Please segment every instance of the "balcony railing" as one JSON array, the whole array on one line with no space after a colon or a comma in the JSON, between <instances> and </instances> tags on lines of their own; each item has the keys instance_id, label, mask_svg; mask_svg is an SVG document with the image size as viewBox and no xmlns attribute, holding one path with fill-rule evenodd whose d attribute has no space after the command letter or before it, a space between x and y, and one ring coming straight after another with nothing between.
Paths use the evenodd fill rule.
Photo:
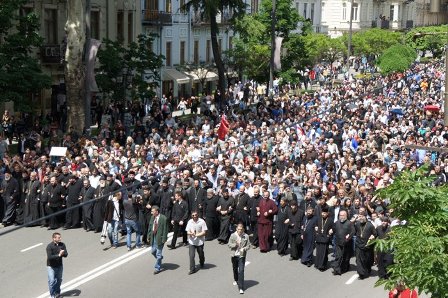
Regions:
<instances>
[{"instance_id":1,"label":"balcony railing","mask_svg":"<svg viewBox=\"0 0 448 298\"><path fill-rule=\"evenodd\" d=\"M171 13L162 11L154 10L142 10L142 21L144 24L157 25L162 25L160 26L167 25L172 25L173 21L173 17Z\"/></svg>"}]
</instances>

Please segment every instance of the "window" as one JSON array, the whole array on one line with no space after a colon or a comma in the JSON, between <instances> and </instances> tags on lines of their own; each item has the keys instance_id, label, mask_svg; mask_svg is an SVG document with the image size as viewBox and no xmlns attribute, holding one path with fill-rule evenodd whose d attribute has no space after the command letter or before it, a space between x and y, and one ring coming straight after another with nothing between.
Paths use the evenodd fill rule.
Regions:
<instances>
[{"instance_id":1,"label":"window","mask_svg":"<svg viewBox=\"0 0 448 298\"><path fill-rule=\"evenodd\" d=\"M207 63L211 61L211 57L210 53L211 47L211 42L212 41L208 40L206 42L206 61Z\"/></svg>"},{"instance_id":2,"label":"window","mask_svg":"<svg viewBox=\"0 0 448 298\"><path fill-rule=\"evenodd\" d=\"M128 43L130 43L134 41L134 29L133 12L129 12L128 15L128 22L127 26L128 32Z\"/></svg>"},{"instance_id":3,"label":"window","mask_svg":"<svg viewBox=\"0 0 448 298\"><path fill-rule=\"evenodd\" d=\"M124 27L123 29L124 23L124 13L120 11L120 12L117 13L117 41L121 43L123 43L124 39Z\"/></svg>"},{"instance_id":4,"label":"window","mask_svg":"<svg viewBox=\"0 0 448 298\"><path fill-rule=\"evenodd\" d=\"M100 12L98 11L91 11L91 37L95 39L100 40Z\"/></svg>"},{"instance_id":5,"label":"window","mask_svg":"<svg viewBox=\"0 0 448 298\"><path fill-rule=\"evenodd\" d=\"M342 19L345 20L347 19L347 4L345 3L343 3L342 8Z\"/></svg>"},{"instance_id":6,"label":"window","mask_svg":"<svg viewBox=\"0 0 448 298\"><path fill-rule=\"evenodd\" d=\"M144 9L149 10L158 10L158 0L145 0L144 7Z\"/></svg>"},{"instance_id":7,"label":"window","mask_svg":"<svg viewBox=\"0 0 448 298\"><path fill-rule=\"evenodd\" d=\"M181 65L185 64L185 41L181 41L180 44L180 63Z\"/></svg>"},{"instance_id":8,"label":"window","mask_svg":"<svg viewBox=\"0 0 448 298\"><path fill-rule=\"evenodd\" d=\"M299 3L296 3L296 9L299 14L300 12Z\"/></svg>"},{"instance_id":9,"label":"window","mask_svg":"<svg viewBox=\"0 0 448 298\"><path fill-rule=\"evenodd\" d=\"M200 41L196 40L194 42L194 62L196 65L199 64L199 42Z\"/></svg>"},{"instance_id":10,"label":"window","mask_svg":"<svg viewBox=\"0 0 448 298\"><path fill-rule=\"evenodd\" d=\"M222 39L220 39L219 38L218 43L219 52L222 53Z\"/></svg>"},{"instance_id":11,"label":"window","mask_svg":"<svg viewBox=\"0 0 448 298\"><path fill-rule=\"evenodd\" d=\"M228 49L231 50L233 49L233 38L231 35L228 39L229 45L228 44Z\"/></svg>"},{"instance_id":12,"label":"window","mask_svg":"<svg viewBox=\"0 0 448 298\"><path fill-rule=\"evenodd\" d=\"M390 5L390 15L389 19L393 21L394 19L394 7L395 7L394 5Z\"/></svg>"},{"instance_id":13,"label":"window","mask_svg":"<svg viewBox=\"0 0 448 298\"><path fill-rule=\"evenodd\" d=\"M166 60L166 66L172 66L171 55L172 47L172 43L170 42L166 42L166 52L165 56Z\"/></svg>"},{"instance_id":14,"label":"window","mask_svg":"<svg viewBox=\"0 0 448 298\"><path fill-rule=\"evenodd\" d=\"M187 10L185 8L185 0L180 0L180 6L179 8L181 13L187 13Z\"/></svg>"},{"instance_id":15,"label":"window","mask_svg":"<svg viewBox=\"0 0 448 298\"><path fill-rule=\"evenodd\" d=\"M352 10L353 17L352 20L354 21L358 21L358 12L359 4L357 3L353 3Z\"/></svg>"},{"instance_id":16,"label":"window","mask_svg":"<svg viewBox=\"0 0 448 298\"><path fill-rule=\"evenodd\" d=\"M44 14L44 29L45 39L47 44L58 44L58 39L57 32L58 34L57 17L57 9L45 9Z\"/></svg>"},{"instance_id":17,"label":"window","mask_svg":"<svg viewBox=\"0 0 448 298\"><path fill-rule=\"evenodd\" d=\"M310 5L310 19L312 25L314 22L314 13L315 5L316 4L312 3Z\"/></svg>"},{"instance_id":18,"label":"window","mask_svg":"<svg viewBox=\"0 0 448 298\"><path fill-rule=\"evenodd\" d=\"M304 3L303 6L303 12L302 16L306 19L307 17L308 3Z\"/></svg>"},{"instance_id":19,"label":"window","mask_svg":"<svg viewBox=\"0 0 448 298\"><path fill-rule=\"evenodd\" d=\"M172 5L171 0L166 0L165 7L165 12L171 13L172 9Z\"/></svg>"}]
</instances>

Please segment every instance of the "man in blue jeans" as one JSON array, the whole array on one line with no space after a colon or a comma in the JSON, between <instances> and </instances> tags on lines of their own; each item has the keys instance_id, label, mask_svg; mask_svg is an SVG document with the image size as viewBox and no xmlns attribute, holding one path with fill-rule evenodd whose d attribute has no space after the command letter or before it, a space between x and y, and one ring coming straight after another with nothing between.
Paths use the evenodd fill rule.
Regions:
<instances>
[{"instance_id":1,"label":"man in blue jeans","mask_svg":"<svg viewBox=\"0 0 448 298\"><path fill-rule=\"evenodd\" d=\"M52 236L52 243L48 244L46 249L47 255L47 266L48 280L50 296L53 297L59 297L61 292L60 286L61 287L63 271L63 265L62 258L68 256L65 244L61 242L61 237L60 233L55 232Z\"/></svg>"},{"instance_id":2,"label":"man in blue jeans","mask_svg":"<svg viewBox=\"0 0 448 298\"><path fill-rule=\"evenodd\" d=\"M240 223L236 226L236 231L230 236L228 244L231 250L231 257L234 279L233 285L238 286L240 294L244 294L244 272L246 256L247 252L250 247L249 237L244 231L244 225Z\"/></svg>"},{"instance_id":3,"label":"man in blue jeans","mask_svg":"<svg viewBox=\"0 0 448 298\"><path fill-rule=\"evenodd\" d=\"M168 224L167 219L164 215L159 213L159 207L154 205L151 209L151 213L152 215L150 219L149 226L147 234L147 238L151 247L151 253L156 259L154 274L155 275L162 271L161 265L163 257L162 252L164 245L167 240L168 232Z\"/></svg>"},{"instance_id":4,"label":"man in blue jeans","mask_svg":"<svg viewBox=\"0 0 448 298\"><path fill-rule=\"evenodd\" d=\"M131 249L131 237L134 230L136 234L135 248L141 248L141 233L139 224L137 220L137 215L136 211L138 207L139 200L141 200L141 196L137 194L135 195L129 192L128 199L123 201L124 213L125 222L127 234L127 250L130 251Z\"/></svg>"}]
</instances>

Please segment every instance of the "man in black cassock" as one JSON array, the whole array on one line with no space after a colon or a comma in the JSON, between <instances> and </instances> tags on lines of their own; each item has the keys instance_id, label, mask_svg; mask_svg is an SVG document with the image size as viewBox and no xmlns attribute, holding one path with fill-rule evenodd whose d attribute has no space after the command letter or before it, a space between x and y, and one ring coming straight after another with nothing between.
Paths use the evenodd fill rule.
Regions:
<instances>
[{"instance_id":1,"label":"man in black cassock","mask_svg":"<svg viewBox=\"0 0 448 298\"><path fill-rule=\"evenodd\" d=\"M200 181L197 179L195 179L193 185L186 190L186 199L188 203L189 207L189 212L191 213L196 210L201 218L203 215L203 202L206 198L206 190L200 186Z\"/></svg>"},{"instance_id":2,"label":"man in black cassock","mask_svg":"<svg viewBox=\"0 0 448 298\"><path fill-rule=\"evenodd\" d=\"M321 215L318 219L318 224L316 228L315 227L316 233L316 256L314 262L317 269L321 271L325 271L327 269L329 248L329 244L331 237L333 233L332 226L333 228L333 220L329 217L328 206L325 204L320 207Z\"/></svg>"},{"instance_id":3,"label":"man in black cassock","mask_svg":"<svg viewBox=\"0 0 448 298\"><path fill-rule=\"evenodd\" d=\"M361 280L369 277L374 260L373 245L369 244L368 242L376 237L376 232L375 228L371 222L367 221L366 215L365 211L361 211L358 215L358 219L355 225L356 244L355 249L356 260L357 270L359 277L357 278Z\"/></svg>"},{"instance_id":4,"label":"man in black cassock","mask_svg":"<svg viewBox=\"0 0 448 298\"><path fill-rule=\"evenodd\" d=\"M30 180L25 184L26 190L25 205L24 220L24 224L27 224L38 219L39 219L39 197L40 183L37 178L37 172L30 172ZM39 225L39 223L37 222L28 226L34 226Z\"/></svg>"},{"instance_id":5,"label":"man in black cassock","mask_svg":"<svg viewBox=\"0 0 448 298\"><path fill-rule=\"evenodd\" d=\"M203 202L203 215L206 222L206 225L208 229L205 240L208 241L214 240L218 237L219 233L220 224L218 211L216 209L218 206L218 199L219 197L215 195L213 189L209 188L206 192L206 198Z\"/></svg>"},{"instance_id":6,"label":"man in black cassock","mask_svg":"<svg viewBox=\"0 0 448 298\"><path fill-rule=\"evenodd\" d=\"M101 232L103 227L106 206L108 198L107 195L109 192L108 187L106 184L106 178L103 174L99 179L99 184L95 190L94 198L96 200L93 207L93 221L95 232Z\"/></svg>"},{"instance_id":7,"label":"man in black cassock","mask_svg":"<svg viewBox=\"0 0 448 298\"><path fill-rule=\"evenodd\" d=\"M303 248L302 243L301 230L301 226L303 219L304 215L304 211L298 208L298 205L296 201L292 201L290 204L290 209L288 213L288 219L284 222L288 224L289 228L290 243L291 243L290 261L297 260L301 257Z\"/></svg>"},{"instance_id":8,"label":"man in black cassock","mask_svg":"<svg viewBox=\"0 0 448 298\"><path fill-rule=\"evenodd\" d=\"M314 207L309 206L306 211L305 216L302 222L302 233L303 247L303 251L301 259L301 263L310 267L313 263L313 254L315 239L315 228L317 225L317 216L314 215Z\"/></svg>"},{"instance_id":9,"label":"man in black cassock","mask_svg":"<svg viewBox=\"0 0 448 298\"><path fill-rule=\"evenodd\" d=\"M233 223L236 225L240 223L244 225L245 229L247 229L249 224L249 203L250 199L249 195L245 192L246 190L244 185L241 185L239 189L239 194L234 198L235 202L235 209L233 215Z\"/></svg>"},{"instance_id":10,"label":"man in black cassock","mask_svg":"<svg viewBox=\"0 0 448 298\"><path fill-rule=\"evenodd\" d=\"M348 271L350 266L350 260L352 252L352 239L355 232L353 224L347 219L348 215L347 210L343 209L339 211L339 220L334 223L334 228L333 228L335 240L335 259L333 265L333 275L340 275Z\"/></svg>"},{"instance_id":11,"label":"man in black cassock","mask_svg":"<svg viewBox=\"0 0 448 298\"><path fill-rule=\"evenodd\" d=\"M5 172L3 183L2 181L0 192L3 200L4 212L2 220L2 225L7 226L13 224L15 220L16 216L16 207L20 197L20 190L18 182L14 177L12 177L11 173L8 168Z\"/></svg>"},{"instance_id":12,"label":"man in black cassock","mask_svg":"<svg viewBox=\"0 0 448 298\"><path fill-rule=\"evenodd\" d=\"M258 233L258 222L257 211L257 207L262 197L260 194L260 190L258 186L257 186L255 187L254 188L254 196L250 198L249 207L250 205L250 222L252 234L252 248L257 248L259 244Z\"/></svg>"},{"instance_id":13,"label":"man in black cassock","mask_svg":"<svg viewBox=\"0 0 448 298\"><path fill-rule=\"evenodd\" d=\"M277 221L275 229L275 237L277 244L277 250L279 255L282 256L286 255L286 251L288 247L289 234L288 231L289 226L287 220L290 207L287 205L287 201L285 197L280 198L280 204L277 215Z\"/></svg>"},{"instance_id":14,"label":"man in black cassock","mask_svg":"<svg viewBox=\"0 0 448 298\"><path fill-rule=\"evenodd\" d=\"M66 197L66 203L67 209L79 205L81 201L80 193L83 186L83 182L77 176L73 174L69 176L69 183L65 186L66 190L65 189ZM66 221L63 229L79 228L81 226L80 221L81 221L80 214L80 208L75 208L70 210L67 210L66 215Z\"/></svg>"},{"instance_id":15,"label":"man in black cassock","mask_svg":"<svg viewBox=\"0 0 448 298\"><path fill-rule=\"evenodd\" d=\"M385 251L383 252L379 251L377 252L378 274L379 278L384 279L388 279L387 267L393 264L393 254L389 251ZM384 239L389 236L388 235L390 231L390 221L388 217L384 217L380 220L382 220L382 224L376 228L377 235L379 239Z\"/></svg>"},{"instance_id":16,"label":"man in black cassock","mask_svg":"<svg viewBox=\"0 0 448 298\"><path fill-rule=\"evenodd\" d=\"M82 215L83 227L86 231L90 231L94 230L93 217L93 202L88 203L82 206ZM95 192L95 188L92 187L88 178L84 178L83 183L83 188L81 189L80 196L82 197L82 201L83 203L88 202L94 199Z\"/></svg>"},{"instance_id":17,"label":"man in black cassock","mask_svg":"<svg viewBox=\"0 0 448 298\"><path fill-rule=\"evenodd\" d=\"M219 244L226 244L230 236L230 228L229 230L232 215L234 210L234 198L230 196L227 188L222 189L222 197L220 197L218 201L218 205L216 210L220 213L220 232L218 238Z\"/></svg>"}]
</instances>

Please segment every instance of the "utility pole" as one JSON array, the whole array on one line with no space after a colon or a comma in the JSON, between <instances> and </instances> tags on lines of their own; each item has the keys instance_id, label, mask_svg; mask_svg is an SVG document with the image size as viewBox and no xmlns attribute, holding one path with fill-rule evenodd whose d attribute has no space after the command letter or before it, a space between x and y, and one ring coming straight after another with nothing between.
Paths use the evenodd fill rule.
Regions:
<instances>
[{"instance_id":1,"label":"utility pole","mask_svg":"<svg viewBox=\"0 0 448 298\"><path fill-rule=\"evenodd\" d=\"M271 19L271 47L270 66L269 87L268 93L269 92L274 89L273 86L274 65L275 45L275 26L276 20L275 22L276 16L276 0L273 0L272 4Z\"/></svg>"},{"instance_id":2,"label":"utility pole","mask_svg":"<svg viewBox=\"0 0 448 298\"><path fill-rule=\"evenodd\" d=\"M84 62L85 68L87 71L87 65L88 63L91 44L91 0L86 0L85 18L86 26L86 38L84 50ZM90 131L91 123L91 96L90 83L92 83L88 81L89 76L86 73L85 78L85 101L84 99L85 107L85 127Z\"/></svg>"}]
</instances>

